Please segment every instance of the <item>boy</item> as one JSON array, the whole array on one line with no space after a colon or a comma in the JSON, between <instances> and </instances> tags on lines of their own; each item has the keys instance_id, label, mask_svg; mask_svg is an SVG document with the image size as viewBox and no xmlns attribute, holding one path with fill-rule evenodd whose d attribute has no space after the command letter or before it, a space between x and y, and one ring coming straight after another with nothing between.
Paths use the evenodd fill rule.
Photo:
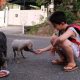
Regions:
<instances>
[{"instance_id":1,"label":"boy","mask_svg":"<svg viewBox=\"0 0 80 80\"><path fill-rule=\"evenodd\" d=\"M73 37L74 38L78 41L80 42L80 36L75 29L75 27L74 29L72 25L72 27L67 27L70 25L67 24L66 17L64 13L65 12L59 11L54 12L49 18L49 21L48 21L51 26L55 26L53 27L59 31L59 36L53 35L52 34L51 41L51 45L45 48L41 49L39 49L37 50L38 54L43 53L41 52L49 51L53 50L55 53L55 51L59 54L60 58L60 60L52 60L52 63L55 64L59 64L66 63L66 66L64 66L64 70L66 71L70 71L74 70L78 68L74 59L74 55L77 57L79 57L79 46L76 44L70 41L69 38Z\"/></svg>"}]
</instances>

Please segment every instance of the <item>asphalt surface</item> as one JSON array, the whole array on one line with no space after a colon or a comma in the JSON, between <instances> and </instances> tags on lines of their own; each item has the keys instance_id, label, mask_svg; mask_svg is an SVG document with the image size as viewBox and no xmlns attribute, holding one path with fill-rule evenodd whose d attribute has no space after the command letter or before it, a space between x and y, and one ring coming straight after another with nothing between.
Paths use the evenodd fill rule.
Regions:
<instances>
[{"instance_id":1,"label":"asphalt surface","mask_svg":"<svg viewBox=\"0 0 80 80\"><path fill-rule=\"evenodd\" d=\"M36 55L30 52L24 52L24 54L26 58L27 59L24 59L20 56L22 55L19 55L17 56L19 61L21 62L17 63L13 60L13 54L12 50L11 45L12 40L17 38L18 39L29 39L33 40L33 46L34 44L33 49L35 49L42 48L48 45L49 43L49 38L41 37L33 37L17 35L7 35L8 43L7 41L8 51L8 56L9 62L8 60L8 65L7 69L10 71L10 75L6 77L0 79L1 80L80 80L80 63L78 60L77 63L79 68L77 70L70 72L64 72L63 67L64 66L56 65L52 65L51 62L52 59L58 58L58 56L56 55L54 56L52 55L48 52L44 53L40 55Z\"/></svg>"},{"instance_id":2,"label":"asphalt surface","mask_svg":"<svg viewBox=\"0 0 80 80\"><path fill-rule=\"evenodd\" d=\"M23 35L20 33L21 29L17 28L19 27L15 28L9 27L11 28L0 28L0 30L4 32L5 33L7 37L7 41L8 51L7 50L8 58L8 65L7 70L11 71L10 72L10 75L6 77L2 78L0 78L0 80L80 80L80 60L77 60L77 64L79 68L77 70L70 72L66 72L63 70L63 66L57 65L53 65L51 64L51 60L54 59L59 58L58 55L53 56L53 55L49 53L51 52L46 52L40 55L36 55L30 52L24 52L24 54L26 58L27 59L24 59L20 56L22 55L19 55L17 56L19 61L19 63L15 62L13 59L13 54L11 46L12 41L15 39L31 39L33 42L33 49L35 50L39 48L42 48L48 45L49 43L49 38L47 37L41 37L37 36L39 37L33 36L35 37L31 36Z\"/></svg>"}]
</instances>

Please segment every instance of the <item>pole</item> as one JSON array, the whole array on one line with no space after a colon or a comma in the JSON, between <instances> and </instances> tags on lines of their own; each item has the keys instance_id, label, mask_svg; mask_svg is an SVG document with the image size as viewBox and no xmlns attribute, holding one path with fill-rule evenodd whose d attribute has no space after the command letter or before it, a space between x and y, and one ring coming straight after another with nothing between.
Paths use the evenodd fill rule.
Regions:
<instances>
[{"instance_id":1,"label":"pole","mask_svg":"<svg viewBox=\"0 0 80 80\"><path fill-rule=\"evenodd\" d=\"M24 26L25 22L24 24L24 18L22 12L21 11L23 10L20 10L20 19L22 31L22 34L24 34Z\"/></svg>"},{"instance_id":2,"label":"pole","mask_svg":"<svg viewBox=\"0 0 80 80\"><path fill-rule=\"evenodd\" d=\"M24 10L25 8L25 0L24 1Z\"/></svg>"},{"instance_id":3,"label":"pole","mask_svg":"<svg viewBox=\"0 0 80 80\"><path fill-rule=\"evenodd\" d=\"M22 34L24 34L24 22L22 25Z\"/></svg>"},{"instance_id":4,"label":"pole","mask_svg":"<svg viewBox=\"0 0 80 80\"><path fill-rule=\"evenodd\" d=\"M8 25L8 7L6 5L4 13L4 19L5 27L9 26Z\"/></svg>"},{"instance_id":5,"label":"pole","mask_svg":"<svg viewBox=\"0 0 80 80\"><path fill-rule=\"evenodd\" d=\"M53 5L52 9L53 7L52 11L53 13L54 9L54 0L51 0L51 4Z\"/></svg>"},{"instance_id":6,"label":"pole","mask_svg":"<svg viewBox=\"0 0 80 80\"><path fill-rule=\"evenodd\" d=\"M22 16L21 23L22 23L22 34L24 34L24 26L25 26L24 18L26 17ZM24 0L24 9L25 9L25 0ZM22 15L23 15L23 14Z\"/></svg>"}]
</instances>

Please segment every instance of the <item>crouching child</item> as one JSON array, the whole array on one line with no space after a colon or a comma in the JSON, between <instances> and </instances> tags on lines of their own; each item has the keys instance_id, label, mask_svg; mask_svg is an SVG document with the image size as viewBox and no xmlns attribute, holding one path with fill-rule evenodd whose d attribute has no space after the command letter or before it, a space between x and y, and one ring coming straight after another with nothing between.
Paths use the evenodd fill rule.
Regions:
<instances>
[{"instance_id":1,"label":"crouching child","mask_svg":"<svg viewBox=\"0 0 80 80\"><path fill-rule=\"evenodd\" d=\"M79 57L80 53L80 46L79 48L80 44L80 28L79 30L80 25L77 25L77 30L74 26L76 25L68 25L67 22L66 16L64 12L60 11L57 11L55 12L49 17L48 22L51 26L55 28L59 33L58 37L57 35L52 35L51 38L51 42L50 42L51 44L47 47L41 49L37 49L37 53L40 54L43 52L48 51L49 51L53 50L55 53L55 50L57 54L58 52L58 54L60 58L61 59L52 60L52 63L55 64L61 64L65 63L64 68L63 67L64 71L72 71L78 68L78 67L75 60L75 56L78 57Z\"/></svg>"}]
</instances>

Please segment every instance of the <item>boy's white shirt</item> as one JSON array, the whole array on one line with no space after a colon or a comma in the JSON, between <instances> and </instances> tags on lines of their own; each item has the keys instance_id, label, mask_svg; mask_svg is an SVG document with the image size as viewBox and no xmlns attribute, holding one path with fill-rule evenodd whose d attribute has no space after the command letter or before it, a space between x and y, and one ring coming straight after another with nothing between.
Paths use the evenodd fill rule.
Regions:
<instances>
[{"instance_id":1,"label":"boy's white shirt","mask_svg":"<svg viewBox=\"0 0 80 80\"><path fill-rule=\"evenodd\" d=\"M76 28L71 27L69 28L68 29L68 30L62 34L59 38L62 42L63 41L69 38L69 37L73 37L78 41L80 42L80 36L76 30L74 29ZM71 45L75 56L78 57L79 57L80 52L80 48L77 44L73 43L71 44L73 45Z\"/></svg>"},{"instance_id":2,"label":"boy's white shirt","mask_svg":"<svg viewBox=\"0 0 80 80\"><path fill-rule=\"evenodd\" d=\"M76 30L72 27L70 27L69 30L72 30L75 34L76 35L71 37L73 37L77 40L80 41L80 36Z\"/></svg>"},{"instance_id":3,"label":"boy's white shirt","mask_svg":"<svg viewBox=\"0 0 80 80\"><path fill-rule=\"evenodd\" d=\"M59 37L60 40L63 41L69 38L69 37L73 37L79 41L80 41L80 36L77 32L73 27L69 27L71 28L68 28L68 30L60 36Z\"/></svg>"},{"instance_id":4,"label":"boy's white shirt","mask_svg":"<svg viewBox=\"0 0 80 80\"><path fill-rule=\"evenodd\" d=\"M77 45L73 43L72 46L74 53L74 54L76 57L80 57L80 46ZM76 35L72 37L75 37L76 40L80 42L80 36L76 30L72 27L68 28L73 31L73 33L74 31Z\"/></svg>"}]
</instances>

